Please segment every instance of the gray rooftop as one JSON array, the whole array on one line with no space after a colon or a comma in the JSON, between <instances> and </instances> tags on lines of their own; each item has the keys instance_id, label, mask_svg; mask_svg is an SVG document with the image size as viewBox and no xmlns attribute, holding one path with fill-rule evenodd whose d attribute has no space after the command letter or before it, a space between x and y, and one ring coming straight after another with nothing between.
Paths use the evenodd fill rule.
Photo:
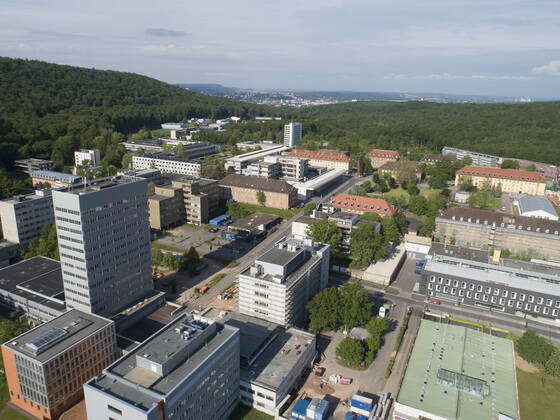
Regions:
<instances>
[{"instance_id":1,"label":"gray rooftop","mask_svg":"<svg viewBox=\"0 0 560 420\"><path fill-rule=\"evenodd\" d=\"M46 323L42 324L35 328L3 344L16 351L40 362L45 362L52 358L64 352L74 345L83 340L112 323L110 320L91 314L86 313L73 309Z\"/></svg>"},{"instance_id":2,"label":"gray rooftop","mask_svg":"<svg viewBox=\"0 0 560 420\"><path fill-rule=\"evenodd\" d=\"M258 262L262 262L267 263L284 266L288 264L299 255L300 251L295 252L285 249L281 249L274 247L266 252L255 260Z\"/></svg>"},{"instance_id":3,"label":"gray rooftop","mask_svg":"<svg viewBox=\"0 0 560 420\"><path fill-rule=\"evenodd\" d=\"M519 208L521 216L528 212L539 211L543 211L551 215L551 216L558 217L558 215L554 207L550 201L543 197L535 196L521 196L516 198Z\"/></svg>"},{"instance_id":4,"label":"gray rooftop","mask_svg":"<svg viewBox=\"0 0 560 420\"><path fill-rule=\"evenodd\" d=\"M69 187L62 191L69 194L80 195L91 193L93 193L115 187L125 184L140 183L145 183L147 186L147 180L140 178L132 178L124 176L114 176L112 177L95 179L86 183L80 184L74 187ZM55 195L56 194L61 191L55 191Z\"/></svg>"},{"instance_id":5,"label":"gray rooftop","mask_svg":"<svg viewBox=\"0 0 560 420\"><path fill-rule=\"evenodd\" d=\"M32 171L29 175L33 178L37 178L63 182L70 183L76 183L82 180L81 176L64 173L60 172L45 170L38 170L36 171Z\"/></svg>"},{"instance_id":6,"label":"gray rooftop","mask_svg":"<svg viewBox=\"0 0 560 420\"><path fill-rule=\"evenodd\" d=\"M433 256L438 255L445 255L452 256L458 258L485 263L489 263L489 255L488 251L462 246L445 244L443 243L433 242L430 249L429 254Z\"/></svg>"},{"instance_id":7,"label":"gray rooftop","mask_svg":"<svg viewBox=\"0 0 560 420\"><path fill-rule=\"evenodd\" d=\"M42 190L37 190L32 193L28 194L17 195L7 199L1 200L3 202L11 204L15 204L25 202L41 199L50 198L52 194L50 189L44 189Z\"/></svg>"},{"instance_id":8,"label":"gray rooftop","mask_svg":"<svg viewBox=\"0 0 560 420\"><path fill-rule=\"evenodd\" d=\"M267 225L274 222L279 220L281 218L275 215L260 213L256 213L240 219L239 219L232 223L229 227L235 229L252 231L257 229L261 225Z\"/></svg>"}]
</instances>

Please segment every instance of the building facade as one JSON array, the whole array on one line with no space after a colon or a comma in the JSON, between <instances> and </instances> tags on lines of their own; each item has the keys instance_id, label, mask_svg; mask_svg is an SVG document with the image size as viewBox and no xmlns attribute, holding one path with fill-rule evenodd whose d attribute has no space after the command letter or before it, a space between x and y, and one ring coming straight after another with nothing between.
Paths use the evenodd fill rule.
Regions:
<instances>
[{"instance_id":1,"label":"building facade","mask_svg":"<svg viewBox=\"0 0 560 420\"><path fill-rule=\"evenodd\" d=\"M97 167L101 165L100 151L95 149L90 150L82 149L74 152L74 159L75 167L83 166L86 160L88 163L89 167Z\"/></svg>"},{"instance_id":2,"label":"building facade","mask_svg":"<svg viewBox=\"0 0 560 420\"><path fill-rule=\"evenodd\" d=\"M415 177L417 181L420 181L422 177L422 171L416 163L408 161L403 161L399 162L387 162L378 167L378 173L390 176L396 179L399 179L400 173L413 172Z\"/></svg>"},{"instance_id":3,"label":"building facade","mask_svg":"<svg viewBox=\"0 0 560 420\"><path fill-rule=\"evenodd\" d=\"M252 266L239 274L239 312L282 325L287 327L294 326L304 326L307 319L305 305L313 296L325 288L328 282L330 255L330 246L320 243L316 243L308 239L303 241L285 237L276 243L274 247L256 259Z\"/></svg>"},{"instance_id":4,"label":"building facade","mask_svg":"<svg viewBox=\"0 0 560 420\"><path fill-rule=\"evenodd\" d=\"M358 226L360 219L360 214L338 211L334 211L335 210L327 212L314 210L311 216L301 216L292 223L292 234L294 238L302 240L309 237L307 231L310 225L322 219L326 219L335 223L337 226L341 234L341 246L346 249L349 248L351 231ZM378 223L375 231L379 232L380 228Z\"/></svg>"},{"instance_id":5,"label":"building facade","mask_svg":"<svg viewBox=\"0 0 560 420\"><path fill-rule=\"evenodd\" d=\"M92 377L101 373L103 369L115 360L118 355L117 351L115 328L113 321L75 310L71 310L50 321L35 328L3 344L2 353L6 378L10 394L11 403L36 418L57 420L62 413L82 399L83 395L82 384Z\"/></svg>"},{"instance_id":6,"label":"building facade","mask_svg":"<svg viewBox=\"0 0 560 420\"><path fill-rule=\"evenodd\" d=\"M173 187L182 189L185 213L185 222L198 225L207 223L216 214L219 209L219 204L221 193L217 180L201 178L197 179L190 177L181 177L183 178L172 180Z\"/></svg>"},{"instance_id":7,"label":"building facade","mask_svg":"<svg viewBox=\"0 0 560 420\"><path fill-rule=\"evenodd\" d=\"M366 197L342 193L331 198L331 200L328 207L346 212L361 214L368 213L375 213L381 216L396 214L396 208L384 199Z\"/></svg>"},{"instance_id":8,"label":"building facade","mask_svg":"<svg viewBox=\"0 0 560 420\"><path fill-rule=\"evenodd\" d=\"M32 178L32 183L33 187L42 188L48 186L51 188L57 188L64 187L75 186L82 183L83 179L81 176L46 170L38 170L30 173L30 177Z\"/></svg>"},{"instance_id":9,"label":"building facade","mask_svg":"<svg viewBox=\"0 0 560 420\"><path fill-rule=\"evenodd\" d=\"M53 191L53 202L62 269L66 302L68 307L105 316L109 316L140 299L152 290L153 286L151 267L151 252L146 180L127 181L116 177L93 181L82 188L65 191Z\"/></svg>"},{"instance_id":10,"label":"building facade","mask_svg":"<svg viewBox=\"0 0 560 420\"><path fill-rule=\"evenodd\" d=\"M302 136L302 123L297 123L292 122L284 125L284 145L288 147L296 147L300 143Z\"/></svg>"},{"instance_id":11,"label":"building facade","mask_svg":"<svg viewBox=\"0 0 560 420\"><path fill-rule=\"evenodd\" d=\"M343 153L339 152L325 151L318 151L299 149L294 149L289 152L287 156L300 158L309 160L309 166L321 167L329 169L342 169L347 172L349 172L351 168L351 161L349 157Z\"/></svg>"},{"instance_id":12,"label":"building facade","mask_svg":"<svg viewBox=\"0 0 560 420\"><path fill-rule=\"evenodd\" d=\"M115 419L138 420L183 419L187 420L210 419L227 419L239 401L240 353L240 334L237 328L219 323L191 314L185 314L163 328L135 349L105 369L102 374L83 385L88 419Z\"/></svg>"},{"instance_id":13,"label":"building facade","mask_svg":"<svg viewBox=\"0 0 560 420\"><path fill-rule=\"evenodd\" d=\"M401 157L399 152L391 150L373 149L367 155L370 160L372 167L376 169L389 162L397 162Z\"/></svg>"},{"instance_id":14,"label":"building facade","mask_svg":"<svg viewBox=\"0 0 560 420\"><path fill-rule=\"evenodd\" d=\"M442 150L442 154L445 156L454 156L456 159L461 160L468 157L472 160L472 165L477 166L481 166L494 168L498 168L501 163L501 158L496 156L455 148L446 146Z\"/></svg>"},{"instance_id":15,"label":"building facade","mask_svg":"<svg viewBox=\"0 0 560 420\"><path fill-rule=\"evenodd\" d=\"M26 248L31 240L40 236L43 227L54 223L54 217L51 190L37 190L32 194L15 196L9 199L0 201L0 217L2 226L3 238L11 242L19 244L22 248Z\"/></svg>"},{"instance_id":16,"label":"building facade","mask_svg":"<svg viewBox=\"0 0 560 420\"><path fill-rule=\"evenodd\" d=\"M276 162L272 162L260 161L249 164L246 168L242 170L242 174L246 176L252 176L266 178L273 178L275 179L281 177L281 165Z\"/></svg>"},{"instance_id":17,"label":"building facade","mask_svg":"<svg viewBox=\"0 0 560 420\"><path fill-rule=\"evenodd\" d=\"M52 161L48 160L33 158L27 158L29 159L16 160L15 163L16 167L20 169L25 173L29 174L35 171L48 171L53 170L54 166Z\"/></svg>"},{"instance_id":18,"label":"building facade","mask_svg":"<svg viewBox=\"0 0 560 420\"><path fill-rule=\"evenodd\" d=\"M164 173L170 173L182 175L186 175L196 177L200 177L200 172L203 165L203 162L178 157L173 154L164 152L158 152L156 153L147 153L141 156L133 156L132 161L133 169L157 169Z\"/></svg>"},{"instance_id":19,"label":"building facade","mask_svg":"<svg viewBox=\"0 0 560 420\"><path fill-rule=\"evenodd\" d=\"M225 164L225 170L233 170L237 174L242 174L243 169L252 163L263 159L267 156L276 155L290 150L290 148L282 145L274 144L269 147L263 148L260 150L254 150L250 152L239 155L226 159Z\"/></svg>"},{"instance_id":20,"label":"building facade","mask_svg":"<svg viewBox=\"0 0 560 420\"><path fill-rule=\"evenodd\" d=\"M470 246L483 249L492 249L507 250L514 254L522 256L547 259L560 262L560 222L550 220L511 215L502 213L496 213L476 209L458 208L451 208L436 217L436 228L434 236L439 242L455 243L459 245Z\"/></svg>"},{"instance_id":21,"label":"building facade","mask_svg":"<svg viewBox=\"0 0 560 420\"><path fill-rule=\"evenodd\" d=\"M480 189L491 188L501 188L501 191L506 193L535 195L544 196L546 186L546 182L537 172L508 169L492 168L472 166L467 166L460 169L456 172L455 185L459 185L463 182L469 182L476 187Z\"/></svg>"},{"instance_id":22,"label":"building facade","mask_svg":"<svg viewBox=\"0 0 560 420\"><path fill-rule=\"evenodd\" d=\"M181 224L185 223L185 207L183 199L183 192L181 187L163 186L155 187L155 193L148 197L150 228L158 230L166 230L177 226Z\"/></svg>"},{"instance_id":23,"label":"building facade","mask_svg":"<svg viewBox=\"0 0 560 420\"><path fill-rule=\"evenodd\" d=\"M257 205L261 205L258 198L260 192L264 193L265 199L263 206L275 208L284 209L288 209L297 205L298 201L298 196L297 189L292 186L285 181L251 176L246 176L233 174L225 177L219 183L224 199L232 199L238 202Z\"/></svg>"}]
</instances>

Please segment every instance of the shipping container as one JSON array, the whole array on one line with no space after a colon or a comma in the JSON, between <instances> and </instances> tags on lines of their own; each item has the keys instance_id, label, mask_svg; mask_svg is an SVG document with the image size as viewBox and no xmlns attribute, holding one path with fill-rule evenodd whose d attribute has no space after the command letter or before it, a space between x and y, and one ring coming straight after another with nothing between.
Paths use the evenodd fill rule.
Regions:
<instances>
[{"instance_id":1,"label":"shipping container","mask_svg":"<svg viewBox=\"0 0 560 420\"><path fill-rule=\"evenodd\" d=\"M349 412L345 414L344 420L366 420L369 418L367 417L350 412Z\"/></svg>"},{"instance_id":2,"label":"shipping container","mask_svg":"<svg viewBox=\"0 0 560 420\"><path fill-rule=\"evenodd\" d=\"M352 407L350 408L353 413L364 416L369 417L371 413L371 408L370 410L362 409L354 406L350 406Z\"/></svg>"},{"instance_id":3,"label":"shipping container","mask_svg":"<svg viewBox=\"0 0 560 420\"><path fill-rule=\"evenodd\" d=\"M296 403L293 408L291 413L292 417L299 418L297 419L304 418L305 418L307 413L307 409L311 401L303 399L299 399Z\"/></svg>"},{"instance_id":4,"label":"shipping container","mask_svg":"<svg viewBox=\"0 0 560 420\"><path fill-rule=\"evenodd\" d=\"M373 404L373 399L358 394L354 394L351 399L351 406L354 407L364 410L371 411Z\"/></svg>"}]
</instances>

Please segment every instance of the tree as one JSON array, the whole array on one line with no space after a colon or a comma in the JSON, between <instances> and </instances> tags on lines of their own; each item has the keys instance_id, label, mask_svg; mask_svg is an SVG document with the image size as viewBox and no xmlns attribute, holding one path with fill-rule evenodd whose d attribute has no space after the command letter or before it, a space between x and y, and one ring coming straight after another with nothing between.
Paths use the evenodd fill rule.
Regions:
<instances>
[{"instance_id":1,"label":"tree","mask_svg":"<svg viewBox=\"0 0 560 420\"><path fill-rule=\"evenodd\" d=\"M327 219L319 219L309 225L306 232L309 237L318 242L321 242L330 245L333 256L337 255L339 252L342 236L336 223Z\"/></svg>"},{"instance_id":2,"label":"tree","mask_svg":"<svg viewBox=\"0 0 560 420\"><path fill-rule=\"evenodd\" d=\"M433 232L435 229L435 216L433 216L429 218L419 227L418 234L420 236L427 237L431 237Z\"/></svg>"},{"instance_id":3,"label":"tree","mask_svg":"<svg viewBox=\"0 0 560 420\"><path fill-rule=\"evenodd\" d=\"M166 252L163 254L162 261L162 265L172 270L177 270L179 267L179 262L175 256L170 252Z\"/></svg>"},{"instance_id":4,"label":"tree","mask_svg":"<svg viewBox=\"0 0 560 420\"><path fill-rule=\"evenodd\" d=\"M45 225L42 229L39 237L31 240L26 251L25 249L22 256L25 260L37 256L43 256L58 260L60 259L59 254L59 250L55 224L51 225Z\"/></svg>"},{"instance_id":5,"label":"tree","mask_svg":"<svg viewBox=\"0 0 560 420\"><path fill-rule=\"evenodd\" d=\"M196 274L196 270L200 260L200 257L196 249L192 245L188 251L184 253L181 259L179 266L179 270L187 272L190 276Z\"/></svg>"},{"instance_id":6,"label":"tree","mask_svg":"<svg viewBox=\"0 0 560 420\"><path fill-rule=\"evenodd\" d=\"M560 349L554 347L545 365L545 372L550 375L555 376L560 376Z\"/></svg>"},{"instance_id":7,"label":"tree","mask_svg":"<svg viewBox=\"0 0 560 420\"><path fill-rule=\"evenodd\" d=\"M523 168L523 169L527 171L536 171L536 167L535 164L530 164Z\"/></svg>"},{"instance_id":8,"label":"tree","mask_svg":"<svg viewBox=\"0 0 560 420\"><path fill-rule=\"evenodd\" d=\"M155 271L158 267L163 265L163 256L162 252L158 249L156 248L152 248L152 264L154 271Z\"/></svg>"},{"instance_id":9,"label":"tree","mask_svg":"<svg viewBox=\"0 0 560 420\"><path fill-rule=\"evenodd\" d=\"M306 203L303 209L303 215L306 216L310 216L316 208L316 203L312 202Z\"/></svg>"},{"instance_id":10,"label":"tree","mask_svg":"<svg viewBox=\"0 0 560 420\"><path fill-rule=\"evenodd\" d=\"M153 181L149 181L151 182L148 182L147 189L148 194L151 195L155 194L155 188L156 186L154 182Z\"/></svg>"},{"instance_id":11,"label":"tree","mask_svg":"<svg viewBox=\"0 0 560 420\"><path fill-rule=\"evenodd\" d=\"M507 159L502 161L501 166L502 169L519 169L520 166L518 161L516 160Z\"/></svg>"},{"instance_id":12,"label":"tree","mask_svg":"<svg viewBox=\"0 0 560 420\"><path fill-rule=\"evenodd\" d=\"M416 183L409 183L407 187L407 192L408 192L410 196L414 196L418 194L420 192Z\"/></svg>"},{"instance_id":13,"label":"tree","mask_svg":"<svg viewBox=\"0 0 560 420\"><path fill-rule=\"evenodd\" d=\"M259 204L264 206L264 205L266 201L266 196L264 192L262 191L257 191L257 200Z\"/></svg>"},{"instance_id":14,"label":"tree","mask_svg":"<svg viewBox=\"0 0 560 420\"><path fill-rule=\"evenodd\" d=\"M366 328L371 336L379 336L383 335L389 326L389 322L387 318L376 316L369 321L366 325Z\"/></svg>"},{"instance_id":15,"label":"tree","mask_svg":"<svg viewBox=\"0 0 560 420\"><path fill-rule=\"evenodd\" d=\"M485 210L495 210L499 208L500 204L500 200L493 196L492 192L483 190L472 193L468 200L469 207L474 208Z\"/></svg>"},{"instance_id":16,"label":"tree","mask_svg":"<svg viewBox=\"0 0 560 420\"><path fill-rule=\"evenodd\" d=\"M0 339L2 343L7 342L29 330L31 327L26 321L19 319L15 320L4 320L0 321ZM0 369L4 372L3 358L0 358Z\"/></svg>"},{"instance_id":17,"label":"tree","mask_svg":"<svg viewBox=\"0 0 560 420\"><path fill-rule=\"evenodd\" d=\"M347 331L354 327L365 324L371 317L372 304L370 302L370 298L369 294L361 284L359 281L353 280L343 285L340 289L340 322Z\"/></svg>"},{"instance_id":18,"label":"tree","mask_svg":"<svg viewBox=\"0 0 560 420\"><path fill-rule=\"evenodd\" d=\"M437 174L431 176L428 180L428 185L433 189L439 189L444 188L447 184L448 178L445 174L441 173L437 173Z\"/></svg>"},{"instance_id":19,"label":"tree","mask_svg":"<svg viewBox=\"0 0 560 420\"><path fill-rule=\"evenodd\" d=\"M386 215L381 220L383 236L386 243L391 242L391 243L396 242L399 238L400 233L397 225L393 216L391 215Z\"/></svg>"},{"instance_id":20,"label":"tree","mask_svg":"<svg viewBox=\"0 0 560 420\"><path fill-rule=\"evenodd\" d=\"M410 197L409 206L409 210L415 214L419 216L421 216L425 215L428 209L428 200L423 196L419 195L415 195Z\"/></svg>"},{"instance_id":21,"label":"tree","mask_svg":"<svg viewBox=\"0 0 560 420\"><path fill-rule=\"evenodd\" d=\"M362 221L356 228L351 231L350 238L350 253L351 263L349 267L361 269L367 267L373 260L375 252L375 244L373 243L373 239L376 235L374 223Z\"/></svg>"},{"instance_id":22,"label":"tree","mask_svg":"<svg viewBox=\"0 0 560 420\"><path fill-rule=\"evenodd\" d=\"M337 357L345 362L351 366L356 366L360 364L363 360L363 347L361 341L347 337L340 342L336 348L336 353Z\"/></svg>"},{"instance_id":23,"label":"tree","mask_svg":"<svg viewBox=\"0 0 560 420\"><path fill-rule=\"evenodd\" d=\"M396 172L395 179L398 184L407 184L415 183L417 179L417 172L418 168L416 164L412 162L403 160L396 163Z\"/></svg>"},{"instance_id":24,"label":"tree","mask_svg":"<svg viewBox=\"0 0 560 420\"><path fill-rule=\"evenodd\" d=\"M243 218L250 215L254 213L254 212L241 203L233 202L227 202L226 207L227 205L227 209L226 214L232 218L234 219L238 219Z\"/></svg>"},{"instance_id":25,"label":"tree","mask_svg":"<svg viewBox=\"0 0 560 420\"><path fill-rule=\"evenodd\" d=\"M546 339L538 335L534 331L528 330L515 342L515 347L518 354L525 360L537 366L545 368L547 362L551 356L554 349L554 346Z\"/></svg>"},{"instance_id":26,"label":"tree","mask_svg":"<svg viewBox=\"0 0 560 420\"><path fill-rule=\"evenodd\" d=\"M306 306L309 316L309 332L317 333L324 331L334 330L338 328L340 324L339 309L340 311L340 296L338 290L334 287L329 287L315 295Z\"/></svg>"}]
</instances>

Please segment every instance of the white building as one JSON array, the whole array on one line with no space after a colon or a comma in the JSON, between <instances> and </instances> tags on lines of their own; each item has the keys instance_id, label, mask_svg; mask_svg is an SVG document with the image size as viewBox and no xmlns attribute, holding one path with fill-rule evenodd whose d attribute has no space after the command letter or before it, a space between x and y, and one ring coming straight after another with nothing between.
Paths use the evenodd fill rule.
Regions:
<instances>
[{"instance_id":1,"label":"white building","mask_svg":"<svg viewBox=\"0 0 560 420\"><path fill-rule=\"evenodd\" d=\"M308 166L308 160L300 158L287 156L283 155L273 155L264 157L264 162L278 163L280 166L281 176L287 179L298 181L304 179Z\"/></svg>"},{"instance_id":2,"label":"white building","mask_svg":"<svg viewBox=\"0 0 560 420\"><path fill-rule=\"evenodd\" d=\"M275 147L265 148L267 149L254 151L239 155L230 158L225 161L225 169L227 170L231 168L234 169L236 174L242 174L242 170L246 168L249 164L263 159L267 156L272 155L276 155L287 151L291 148L281 145L275 145Z\"/></svg>"},{"instance_id":3,"label":"white building","mask_svg":"<svg viewBox=\"0 0 560 420\"><path fill-rule=\"evenodd\" d=\"M157 153L148 153L141 156L133 156L132 163L134 169L157 169L164 173L171 173L196 177L200 177L200 172L204 163L195 160L191 160L178 157L170 153L159 152Z\"/></svg>"},{"instance_id":4,"label":"white building","mask_svg":"<svg viewBox=\"0 0 560 420\"><path fill-rule=\"evenodd\" d=\"M538 196L520 196L514 199L514 204L518 207L519 213L522 216L540 218L557 221L559 220L558 215L554 207L548 199Z\"/></svg>"},{"instance_id":5,"label":"white building","mask_svg":"<svg viewBox=\"0 0 560 420\"><path fill-rule=\"evenodd\" d=\"M187 128L187 125L182 123L168 122L169 123L165 123L161 124L161 128L164 129L174 130L178 130L182 129Z\"/></svg>"},{"instance_id":6,"label":"white building","mask_svg":"<svg viewBox=\"0 0 560 420\"><path fill-rule=\"evenodd\" d=\"M302 137L302 123L292 123L294 122L284 125L284 145L288 147L293 147L297 146L300 142Z\"/></svg>"},{"instance_id":7,"label":"white building","mask_svg":"<svg viewBox=\"0 0 560 420\"><path fill-rule=\"evenodd\" d=\"M292 238L284 237L275 244L275 246L256 259L254 264L239 275L239 312L282 325L287 327L294 326L304 326L306 322L305 305L314 295L324 289L328 282L330 255L330 248L327 244L315 243L311 239L299 240Z\"/></svg>"},{"instance_id":8,"label":"white building","mask_svg":"<svg viewBox=\"0 0 560 420\"><path fill-rule=\"evenodd\" d=\"M84 149L74 152L75 167L84 166L85 161L88 161L88 166L92 168L98 167L101 164L100 151L95 149L87 150L89 149Z\"/></svg>"}]
</instances>

